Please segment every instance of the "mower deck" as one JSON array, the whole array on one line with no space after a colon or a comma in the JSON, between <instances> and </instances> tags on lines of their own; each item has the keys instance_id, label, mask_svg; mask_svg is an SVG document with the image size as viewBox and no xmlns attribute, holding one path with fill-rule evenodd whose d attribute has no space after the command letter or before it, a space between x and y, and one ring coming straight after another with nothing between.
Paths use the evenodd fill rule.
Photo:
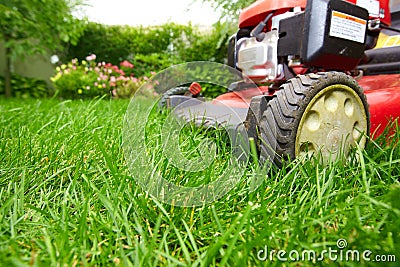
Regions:
<instances>
[{"instance_id":1,"label":"mower deck","mask_svg":"<svg viewBox=\"0 0 400 267\"><path fill-rule=\"evenodd\" d=\"M221 102L220 104L217 100L212 102L205 102L195 99L183 96L172 96L171 99L173 103L180 103L173 107L173 112L176 117L183 120L183 124L192 123L199 127L216 129L216 128L225 129L229 136L233 152L237 158L244 160L246 159L248 150L249 152L249 143L247 133L244 124L248 111L248 107L231 107Z\"/></svg>"}]
</instances>

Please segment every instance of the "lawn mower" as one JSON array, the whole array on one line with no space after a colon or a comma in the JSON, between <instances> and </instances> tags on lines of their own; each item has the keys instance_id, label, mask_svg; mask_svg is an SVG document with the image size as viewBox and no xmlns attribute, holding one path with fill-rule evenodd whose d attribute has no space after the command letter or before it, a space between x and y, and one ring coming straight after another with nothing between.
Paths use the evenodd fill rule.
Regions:
<instances>
[{"instance_id":1,"label":"lawn mower","mask_svg":"<svg viewBox=\"0 0 400 267\"><path fill-rule=\"evenodd\" d=\"M241 72L243 79L230 85L227 92L207 102L199 98L202 88L196 81L189 86L180 86L169 90L162 96L160 103L188 122L193 120L193 113L197 122L214 121L236 132L245 131L247 135L255 140L258 156L261 162L272 162L280 167L285 160L317 153L323 161L334 160L343 155L347 155L352 147L364 148L368 137L375 138L380 135L389 123L400 116L400 45L374 49L382 31L397 33L400 31L392 26L400 20L399 12L390 14L388 0L283 0L279 1L267 0L258 0L241 12L239 19L239 30L230 38L228 46L228 65ZM234 119L226 119L234 112ZM201 100L191 101L197 98Z\"/></svg>"}]
</instances>

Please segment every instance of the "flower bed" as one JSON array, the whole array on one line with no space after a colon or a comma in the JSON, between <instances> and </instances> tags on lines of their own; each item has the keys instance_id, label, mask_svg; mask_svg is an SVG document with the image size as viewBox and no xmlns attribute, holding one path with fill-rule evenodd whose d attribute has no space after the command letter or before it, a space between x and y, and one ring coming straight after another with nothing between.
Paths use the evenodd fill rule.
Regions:
<instances>
[{"instance_id":1,"label":"flower bed","mask_svg":"<svg viewBox=\"0 0 400 267\"><path fill-rule=\"evenodd\" d=\"M119 66L104 62L96 62L96 55L92 54L81 61L74 59L67 64L64 64L56 68L56 74L51 79L55 88L57 95L64 98L92 98L98 96L108 95L114 98L128 98L134 95L144 82L148 80L148 77L135 77L134 70L134 65L128 61L122 61ZM146 88L144 94L149 96L155 94L150 88Z\"/></svg>"}]
</instances>

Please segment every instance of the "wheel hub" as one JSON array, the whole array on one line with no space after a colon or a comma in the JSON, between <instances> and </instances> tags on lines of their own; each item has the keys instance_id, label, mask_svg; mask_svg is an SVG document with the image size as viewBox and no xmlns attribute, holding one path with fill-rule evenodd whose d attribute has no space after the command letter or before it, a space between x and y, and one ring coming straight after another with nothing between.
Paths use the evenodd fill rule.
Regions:
<instances>
[{"instance_id":1,"label":"wheel hub","mask_svg":"<svg viewBox=\"0 0 400 267\"><path fill-rule=\"evenodd\" d=\"M328 149L333 153L337 153L339 149L341 141L342 141L342 136L341 132L339 128L333 128L329 133L327 137L327 144L329 145Z\"/></svg>"},{"instance_id":2,"label":"wheel hub","mask_svg":"<svg viewBox=\"0 0 400 267\"><path fill-rule=\"evenodd\" d=\"M323 159L331 159L335 160L342 154L347 155L351 146L359 145L364 148L367 139L363 133L367 133L367 116L361 99L353 89L343 84L335 84L322 89L310 102L307 106L300 121L296 137L295 152L296 157L306 155L318 151L321 155Z\"/></svg>"}]
</instances>

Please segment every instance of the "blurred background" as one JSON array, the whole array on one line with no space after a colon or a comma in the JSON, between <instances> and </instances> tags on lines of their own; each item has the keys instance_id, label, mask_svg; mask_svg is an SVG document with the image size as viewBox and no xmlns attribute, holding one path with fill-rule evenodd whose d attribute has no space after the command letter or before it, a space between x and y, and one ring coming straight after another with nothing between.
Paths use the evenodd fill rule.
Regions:
<instances>
[{"instance_id":1,"label":"blurred background","mask_svg":"<svg viewBox=\"0 0 400 267\"><path fill-rule=\"evenodd\" d=\"M175 64L192 61L208 61L226 63L228 37L237 30L237 19L241 8L248 6L253 0L226 1L222 0L153 0L141 1L119 0L110 1L106 0L44 0L45 4L38 0L21 0L17 6L9 0L0 5L0 26L2 30L2 38L0 38L0 94L4 94L5 77L14 77L14 86L23 84L27 86L18 89L20 95L29 95L32 84L26 77L34 79L42 84L46 84L50 91L53 85L50 79L54 74L56 67L67 63L74 59L82 60L91 55L96 55L96 62L104 62L117 65L126 60L135 66L133 72L137 77L145 77ZM400 45L400 37L398 33L384 30L381 34L377 47L395 46ZM392 27L400 29L400 0L390 0L392 15Z\"/></svg>"}]
</instances>

